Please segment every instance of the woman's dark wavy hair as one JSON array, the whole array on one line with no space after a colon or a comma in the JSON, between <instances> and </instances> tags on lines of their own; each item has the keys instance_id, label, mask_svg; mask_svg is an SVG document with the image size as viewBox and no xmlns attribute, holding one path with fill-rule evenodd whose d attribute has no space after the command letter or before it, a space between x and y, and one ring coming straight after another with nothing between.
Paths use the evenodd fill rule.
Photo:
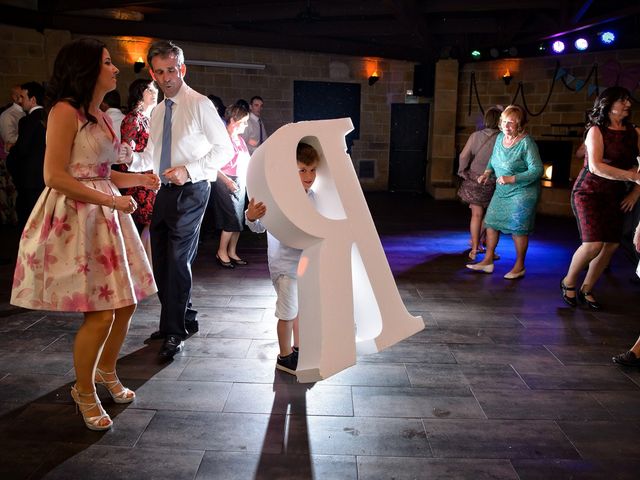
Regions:
<instances>
[{"instance_id":1,"label":"woman's dark wavy hair","mask_svg":"<svg viewBox=\"0 0 640 480\"><path fill-rule=\"evenodd\" d=\"M45 98L45 105L47 112L57 103L62 100L66 100L77 109L82 109L88 121L92 123L97 123L97 119L88 112L93 93L101 69L103 49L107 46L102 42L92 38L82 38L73 41L62 47L55 60L52 77L48 83Z\"/></svg>"},{"instance_id":2,"label":"woman's dark wavy hair","mask_svg":"<svg viewBox=\"0 0 640 480\"><path fill-rule=\"evenodd\" d=\"M586 130L595 125L605 128L609 126L610 124L609 114L612 106L616 101L620 100L624 101L630 99L630 93L625 87L613 86L615 87L610 87L601 92L595 101L592 109L587 112L587 117ZM631 124L630 115L622 120L623 125Z\"/></svg>"},{"instance_id":3,"label":"woman's dark wavy hair","mask_svg":"<svg viewBox=\"0 0 640 480\"><path fill-rule=\"evenodd\" d=\"M140 78L142 79L137 79L132 82L129 87L127 104L128 112L134 111L138 107L139 103L143 101L143 96L144 92L154 80L148 79L144 79Z\"/></svg>"}]
</instances>

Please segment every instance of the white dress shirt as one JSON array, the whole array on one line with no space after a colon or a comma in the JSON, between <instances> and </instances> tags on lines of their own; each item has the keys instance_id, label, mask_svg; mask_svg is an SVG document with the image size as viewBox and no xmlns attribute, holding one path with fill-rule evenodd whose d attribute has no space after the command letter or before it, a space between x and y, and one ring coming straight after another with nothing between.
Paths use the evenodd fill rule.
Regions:
<instances>
[{"instance_id":1,"label":"white dress shirt","mask_svg":"<svg viewBox=\"0 0 640 480\"><path fill-rule=\"evenodd\" d=\"M0 136L5 144L9 143L14 144L16 143L18 136L18 126L19 120L25 116L26 114L20 105L14 103L0 115Z\"/></svg>"},{"instance_id":2,"label":"white dress shirt","mask_svg":"<svg viewBox=\"0 0 640 480\"><path fill-rule=\"evenodd\" d=\"M262 129L262 143L267 139L267 133L263 123L260 118L253 113L250 113L247 125L247 127L242 135L246 143L250 153L252 154L256 148L260 145L260 133ZM251 143L251 141L256 144L254 147Z\"/></svg>"},{"instance_id":3,"label":"white dress shirt","mask_svg":"<svg viewBox=\"0 0 640 480\"><path fill-rule=\"evenodd\" d=\"M179 91L171 100L175 103L172 107L171 151L171 167L185 166L193 183L203 180L215 181L218 169L224 165L235 153L228 133L213 104L206 96L202 95L183 83ZM134 152L134 159L128 171L145 171L152 170L159 175L165 105L163 100L153 111L151 115L149 140L144 152Z\"/></svg>"},{"instance_id":4,"label":"white dress shirt","mask_svg":"<svg viewBox=\"0 0 640 480\"><path fill-rule=\"evenodd\" d=\"M283 244L267 231L268 250L267 251L270 276L273 282L281 275L284 275L294 279L297 279L297 269L302 250L291 247ZM245 223L250 230L256 233L264 233L266 229L259 219L252 222L247 219L245 211ZM311 189L306 192L309 199L315 206L315 194Z\"/></svg>"},{"instance_id":5,"label":"white dress shirt","mask_svg":"<svg viewBox=\"0 0 640 480\"><path fill-rule=\"evenodd\" d=\"M121 140L121 125L123 120L125 116L120 109L116 108L108 108L105 113L111 120L112 127L119 143Z\"/></svg>"}]
</instances>

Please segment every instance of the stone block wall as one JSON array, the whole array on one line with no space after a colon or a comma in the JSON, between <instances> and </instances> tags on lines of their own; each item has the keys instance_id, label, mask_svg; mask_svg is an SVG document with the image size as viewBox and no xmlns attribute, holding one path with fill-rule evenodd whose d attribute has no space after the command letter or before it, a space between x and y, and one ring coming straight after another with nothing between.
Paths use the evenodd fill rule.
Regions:
<instances>
[{"instance_id":1,"label":"stone block wall","mask_svg":"<svg viewBox=\"0 0 640 480\"><path fill-rule=\"evenodd\" d=\"M233 46L214 45L191 42L179 42L187 60L204 60L264 64L266 69L260 70L195 66L188 66L186 80L189 85L201 93L218 95L228 105L240 98L248 99L254 95L263 96L265 103L263 117L266 126L270 132L293 120L293 80L348 82L361 84L360 138L354 142L351 156L357 169L359 160L373 160L375 164L375 177L361 180L364 190L387 190L388 179L390 113L392 103L403 102L406 90L412 88L414 63L410 62L382 59ZM55 57L61 46L78 36L67 31L47 30L41 33L34 30L0 24L0 39L4 47L0 52L0 103L6 103L11 85L31 80L45 81L49 78ZM142 37L114 37L97 37L105 42L115 64L120 70L118 88L125 105L128 86L135 78L147 78L149 74L146 67L138 75L133 72L133 63L141 56L145 62L147 49L154 39ZM367 80L375 69L381 78L375 85L369 86Z\"/></svg>"}]
</instances>

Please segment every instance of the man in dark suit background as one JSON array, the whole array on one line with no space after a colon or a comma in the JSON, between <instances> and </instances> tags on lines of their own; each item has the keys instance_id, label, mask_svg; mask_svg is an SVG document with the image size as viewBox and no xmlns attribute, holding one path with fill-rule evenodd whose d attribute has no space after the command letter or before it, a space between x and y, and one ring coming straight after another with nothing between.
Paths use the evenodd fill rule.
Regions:
<instances>
[{"instance_id":1,"label":"man in dark suit background","mask_svg":"<svg viewBox=\"0 0 640 480\"><path fill-rule=\"evenodd\" d=\"M45 113L43 107L44 95L45 91L43 85L37 82L28 82L21 85L21 94L20 103L26 114L18 123L18 139L8 155L6 162L17 191L16 207L19 232L23 230L30 214L44 188L43 170L46 132L45 125Z\"/></svg>"}]
</instances>

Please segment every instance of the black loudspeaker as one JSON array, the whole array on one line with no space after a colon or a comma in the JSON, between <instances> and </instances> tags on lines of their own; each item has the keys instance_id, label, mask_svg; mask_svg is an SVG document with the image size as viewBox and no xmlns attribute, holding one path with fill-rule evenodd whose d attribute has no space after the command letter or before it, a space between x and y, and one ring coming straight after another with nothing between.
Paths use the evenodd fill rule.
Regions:
<instances>
[{"instance_id":1,"label":"black loudspeaker","mask_svg":"<svg viewBox=\"0 0 640 480\"><path fill-rule=\"evenodd\" d=\"M434 93L435 73L435 63L429 64L419 64L414 66L413 89L413 94L416 96L433 97Z\"/></svg>"}]
</instances>

